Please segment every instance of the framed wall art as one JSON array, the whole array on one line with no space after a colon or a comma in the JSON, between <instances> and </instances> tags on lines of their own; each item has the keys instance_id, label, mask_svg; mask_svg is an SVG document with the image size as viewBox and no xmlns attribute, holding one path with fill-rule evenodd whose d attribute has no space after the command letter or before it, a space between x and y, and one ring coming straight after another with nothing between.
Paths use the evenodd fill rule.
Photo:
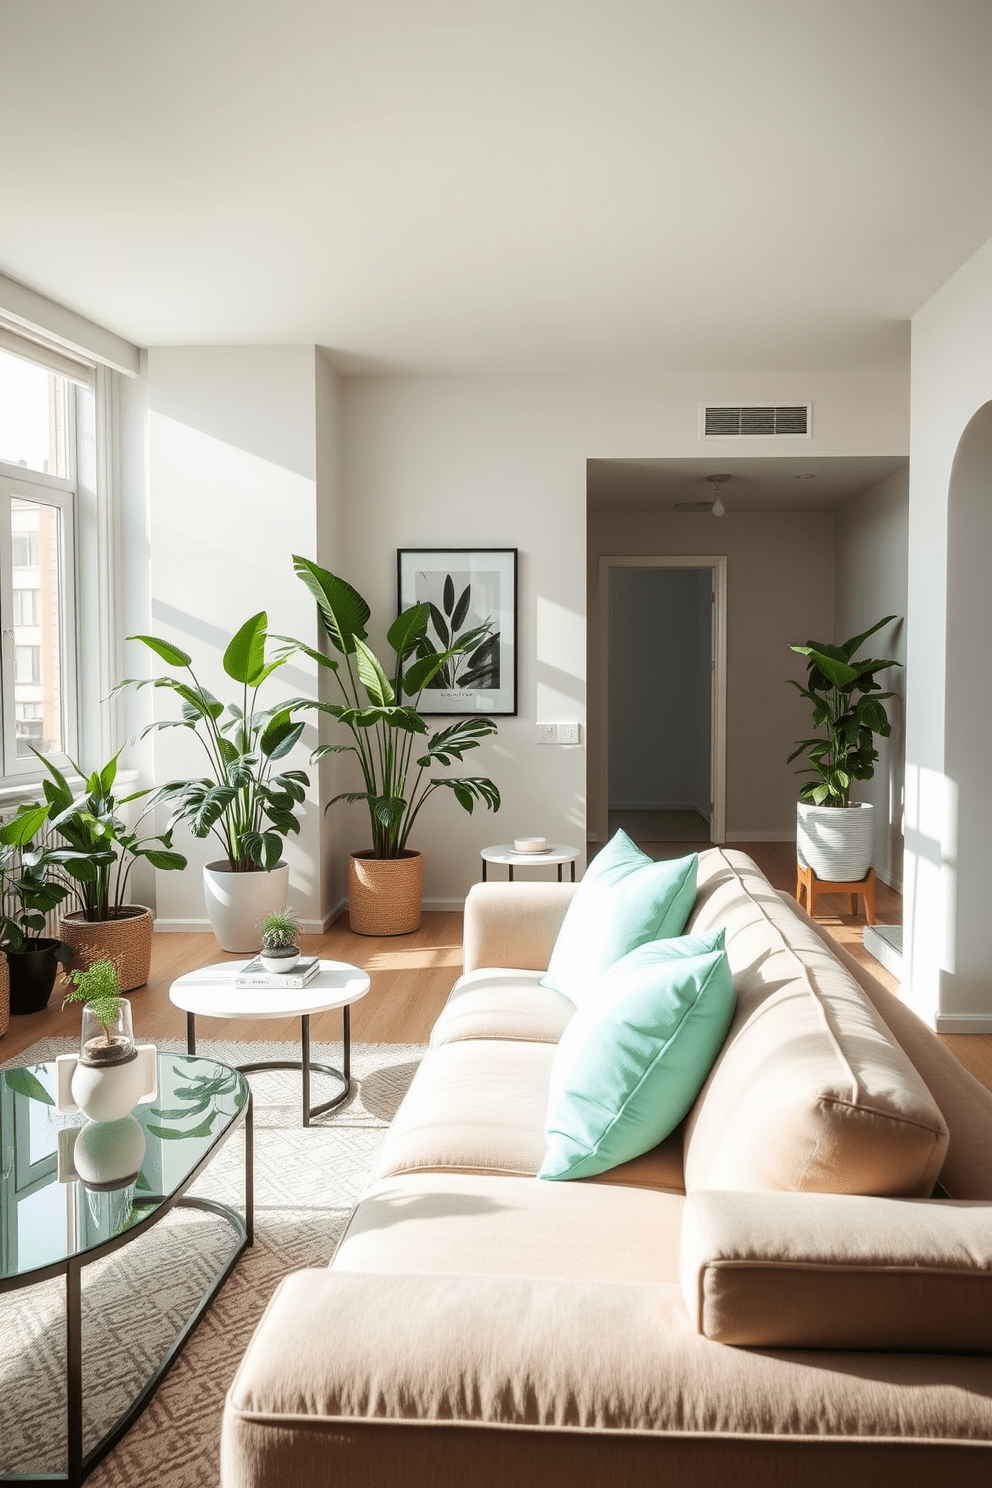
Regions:
<instances>
[{"instance_id":1,"label":"framed wall art","mask_svg":"<svg viewBox=\"0 0 992 1488\"><path fill-rule=\"evenodd\" d=\"M431 607L425 644L441 653L462 638L471 637L469 651L448 661L422 695L420 707L424 713L468 715L511 715L516 713L516 628L517 548L479 549L434 548L397 550L399 612L424 601Z\"/></svg>"}]
</instances>

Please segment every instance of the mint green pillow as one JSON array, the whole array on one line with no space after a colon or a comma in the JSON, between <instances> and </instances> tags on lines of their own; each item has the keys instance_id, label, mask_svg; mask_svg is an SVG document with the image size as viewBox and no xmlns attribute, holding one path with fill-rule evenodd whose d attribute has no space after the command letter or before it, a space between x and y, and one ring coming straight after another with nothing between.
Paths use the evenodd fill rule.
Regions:
<instances>
[{"instance_id":1,"label":"mint green pillow","mask_svg":"<svg viewBox=\"0 0 992 1488\"><path fill-rule=\"evenodd\" d=\"M688 1113L726 1037L737 999L723 946L723 930L711 935L678 938L641 945L620 960L603 977L595 999L577 1010L564 1031L553 1059L545 1131L547 1148L538 1178L571 1179L594 1176L635 1157L660 1143Z\"/></svg>"},{"instance_id":2,"label":"mint green pillow","mask_svg":"<svg viewBox=\"0 0 992 1488\"><path fill-rule=\"evenodd\" d=\"M681 935L696 897L697 855L654 862L620 829L592 860L575 892L560 929L542 985L559 992L581 1007L588 999L607 970L635 947L656 939Z\"/></svg>"}]
</instances>

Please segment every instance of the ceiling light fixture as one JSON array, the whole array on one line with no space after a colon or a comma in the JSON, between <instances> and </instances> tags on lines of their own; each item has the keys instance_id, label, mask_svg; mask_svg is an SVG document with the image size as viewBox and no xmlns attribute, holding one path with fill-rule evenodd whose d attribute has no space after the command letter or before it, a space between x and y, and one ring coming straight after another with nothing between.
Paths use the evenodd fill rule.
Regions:
<instances>
[{"instance_id":1,"label":"ceiling light fixture","mask_svg":"<svg viewBox=\"0 0 992 1488\"><path fill-rule=\"evenodd\" d=\"M714 486L715 496L711 509L713 517L722 517L725 513L725 508L721 499L722 486L732 478L729 474L713 474L706 478Z\"/></svg>"}]
</instances>

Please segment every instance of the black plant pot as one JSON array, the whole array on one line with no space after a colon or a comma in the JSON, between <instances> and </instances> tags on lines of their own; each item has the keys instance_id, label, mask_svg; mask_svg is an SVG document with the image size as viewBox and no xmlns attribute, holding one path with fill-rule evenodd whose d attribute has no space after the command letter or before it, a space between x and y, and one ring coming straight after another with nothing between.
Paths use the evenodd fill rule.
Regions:
<instances>
[{"instance_id":1,"label":"black plant pot","mask_svg":"<svg viewBox=\"0 0 992 1488\"><path fill-rule=\"evenodd\" d=\"M10 983L10 1013L18 1015L29 1014L43 1010L48 1004L58 972L57 952L60 942L52 937L27 940L27 949L20 952L7 951Z\"/></svg>"}]
</instances>

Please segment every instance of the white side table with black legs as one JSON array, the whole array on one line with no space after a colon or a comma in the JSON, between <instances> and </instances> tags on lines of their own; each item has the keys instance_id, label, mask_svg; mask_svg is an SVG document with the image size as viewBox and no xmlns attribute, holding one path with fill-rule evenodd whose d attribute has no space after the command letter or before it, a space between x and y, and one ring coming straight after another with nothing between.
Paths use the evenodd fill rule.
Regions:
<instances>
[{"instance_id":1,"label":"white side table with black legs","mask_svg":"<svg viewBox=\"0 0 992 1488\"><path fill-rule=\"evenodd\" d=\"M487 882L487 872L489 863L507 866L509 881L513 881L515 867L557 866L557 880L563 882L563 865L570 864L571 882L575 882L575 863L579 855L579 848L554 843L541 852L517 852L512 842L481 848L483 882Z\"/></svg>"},{"instance_id":2,"label":"white side table with black legs","mask_svg":"<svg viewBox=\"0 0 992 1488\"><path fill-rule=\"evenodd\" d=\"M230 1019L276 1019L299 1016L301 1020L301 1060L252 1062L238 1066L240 1073L269 1069L299 1069L302 1074L303 1126L309 1126L311 1119L342 1104L350 1092L350 1005L364 996L370 988L369 974L352 964L322 959L318 975L305 988L235 987L235 978L248 961L231 961L207 966L180 977L170 986L170 1002L186 1011L187 1052L194 1055L196 1046L195 1020L197 1016ZM310 1017L314 1014L339 1008L343 1011L343 1059L341 1071L310 1060ZM313 1106L310 1101L311 1074L315 1072L336 1080L340 1088L333 1097Z\"/></svg>"}]
</instances>

